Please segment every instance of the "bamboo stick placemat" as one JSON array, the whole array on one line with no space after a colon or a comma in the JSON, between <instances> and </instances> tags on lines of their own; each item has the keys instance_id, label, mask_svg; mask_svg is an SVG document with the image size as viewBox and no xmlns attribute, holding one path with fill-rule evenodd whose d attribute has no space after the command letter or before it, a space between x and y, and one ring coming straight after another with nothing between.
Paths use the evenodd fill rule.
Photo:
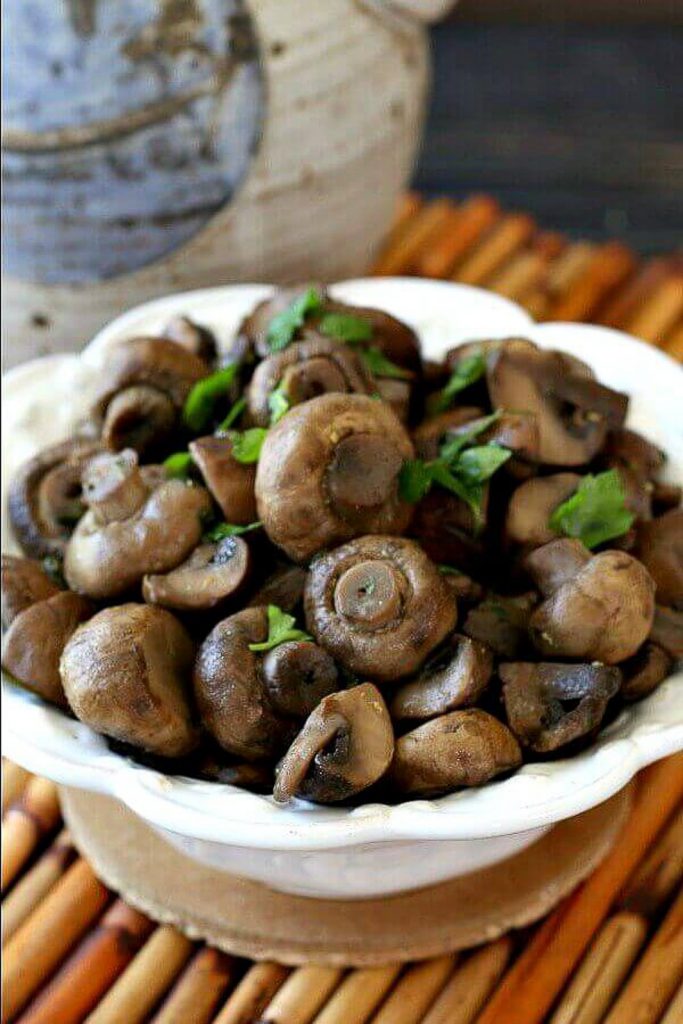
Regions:
<instances>
[{"instance_id":1,"label":"bamboo stick placemat","mask_svg":"<svg viewBox=\"0 0 683 1024\"><path fill-rule=\"evenodd\" d=\"M3 893L3 1021L30 1024L252 1024L594 1024L683 1024L683 753L647 769L640 778L633 812L614 850L592 876L539 925L464 954L415 963L350 970L312 966L289 969L270 962L239 961L219 951L192 943L171 926L157 925L109 892L76 852L62 824L56 787L9 762L3 763L2 889ZM376 274L418 274L487 287L520 303L537 319L591 321L626 330L683 361L683 257L679 254L642 261L620 242L578 243L539 228L528 214L505 212L489 196L475 196L458 205L445 199L428 203L412 193L403 200L385 247L373 267Z\"/></svg>"}]
</instances>

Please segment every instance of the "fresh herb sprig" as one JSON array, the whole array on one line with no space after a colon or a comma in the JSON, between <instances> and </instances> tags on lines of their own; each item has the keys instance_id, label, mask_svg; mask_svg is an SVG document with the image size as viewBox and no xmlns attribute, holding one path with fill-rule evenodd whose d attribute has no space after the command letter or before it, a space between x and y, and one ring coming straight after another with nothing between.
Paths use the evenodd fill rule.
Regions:
<instances>
[{"instance_id":1,"label":"fresh herb sprig","mask_svg":"<svg viewBox=\"0 0 683 1024\"><path fill-rule=\"evenodd\" d=\"M589 549L627 533L636 518L627 508L624 486L617 470L611 469L596 475L590 474L583 477L576 491L554 510L549 520L549 526L556 533L578 539Z\"/></svg>"},{"instance_id":2,"label":"fresh herb sprig","mask_svg":"<svg viewBox=\"0 0 683 1024\"><path fill-rule=\"evenodd\" d=\"M188 451L174 453L167 457L162 464L168 478L185 480L189 478L190 473L193 463L192 457Z\"/></svg>"},{"instance_id":3,"label":"fresh herb sprig","mask_svg":"<svg viewBox=\"0 0 683 1024\"><path fill-rule=\"evenodd\" d=\"M228 433L228 431L240 417L246 408L247 402L246 397L243 396L236 400L226 416L216 429L216 434Z\"/></svg>"},{"instance_id":4,"label":"fresh herb sprig","mask_svg":"<svg viewBox=\"0 0 683 1024\"><path fill-rule=\"evenodd\" d=\"M338 313L328 313L323 316L318 324L318 330L326 336L331 337L346 343L357 343L370 340L373 334L373 326L369 321L353 315Z\"/></svg>"},{"instance_id":5,"label":"fresh herb sprig","mask_svg":"<svg viewBox=\"0 0 683 1024\"><path fill-rule=\"evenodd\" d=\"M226 395L235 378L239 367L239 363L233 363L198 381L192 388L184 404L182 416L185 426L194 433L200 432L207 426L211 419L217 402Z\"/></svg>"},{"instance_id":6,"label":"fresh herb sprig","mask_svg":"<svg viewBox=\"0 0 683 1024\"><path fill-rule=\"evenodd\" d=\"M266 336L266 342L271 352L279 352L285 349L292 341L296 333L304 324L307 317L321 310L323 303L323 296L318 289L310 287L302 294L296 297L285 310L273 317L268 326Z\"/></svg>"},{"instance_id":7,"label":"fresh herb sprig","mask_svg":"<svg viewBox=\"0 0 683 1024\"><path fill-rule=\"evenodd\" d=\"M283 643L290 641L309 641L313 638L306 632L295 627L296 618L284 612L277 606L269 604L267 609L268 621L268 637L264 642L249 644L249 649L254 652L263 652L271 650Z\"/></svg>"},{"instance_id":8,"label":"fresh herb sprig","mask_svg":"<svg viewBox=\"0 0 683 1024\"><path fill-rule=\"evenodd\" d=\"M205 532L202 538L204 542L218 542L229 537L240 536L252 531L256 530L262 527L261 521L256 521L245 525L231 524L224 521L213 526Z\"/></svg>"},{"instance_id":9,"label":"fresh herb sprig","mask_svg":"<svg viewBox=\"0 0 683 1024\"><path fill-rule=\"evenodd\" d=\"M227 435L232 442L232 456L239 462L243 464L252 464L258 462L263 444L268 432L266 428L254 427L241 432L237 431L228 431Z\"/></svg>"},{"instance_id":10,"label":"fresh herb sprig","mask_svg":"<svg viewBox=\"0 0 683 1024\"><path fill-rule=\"evenodd\" d=\"M271 426L276 424L290 409L290 401L286 390L282 382L276 388L271 391L268 397L268 406L270 413L270 422Z\"/></svg>"},{"instance_id":11,"label":"fresh herb sprig","mask_svg":"<svg viewBox=\"0 0 683 1024\"><path fill-rule=\"evenodd\" d=\"M486 362L483 353L476 353L472 355L461 359L455 368L449 380L443 389L432 396L428 404L430 414L438 414L447 410L456 396L462 391L476 382L483 377L486 371Z\"/></svg>"}]
</instances>

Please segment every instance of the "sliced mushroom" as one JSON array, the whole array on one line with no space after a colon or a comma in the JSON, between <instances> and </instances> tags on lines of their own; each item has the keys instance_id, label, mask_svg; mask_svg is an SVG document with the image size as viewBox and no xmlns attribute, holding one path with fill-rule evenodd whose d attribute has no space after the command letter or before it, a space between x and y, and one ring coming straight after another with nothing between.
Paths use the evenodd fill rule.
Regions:
<instances>
[{"instance_id":1,"label":"sliced mushroom","mask_svg":"<svg viewBox=\"0 0 683 1024\"><path fill-rule=\"evenodd\" d=\"M529 553L524 561L525 567L533 579L537 587L544 596L550 596L565 583L573 579L577 574L591 559L591 553L578 539L568 538L557 538Z\"/></svg>"},{"instance_id":2,"label":"sliced mushroom","mask_svg":"<svg viewBox=\"0 0 683 1024\"><path fill-rule=\"evenodd\" d=\"M509 658L519 657L528 645L528 625L537 597L534 592L511 596L491 594L477 606L469 611L462 629L466 635L491 649L497 656Z\"/></svg>"},{"instance_id":3,"label":"sliced mushroom","mask_svg":"<svg viewBox=\"0 0 683 1024\"><path fill-rule=\"evenodd\" d=\"M54 596L60 592L60 588L47 574L39 563L28 559L2 554L1 586L2 590L2 628L7 628L18 615L30 606Z\"/></svg>"},{"instance_id":4,"label":"sliced mushroom","mask_svg":"<svg viewBox=\"0 0 683 1024\"><path fill-rule=\"evenodd\" d=\"M271 703L278 713L287 716L301 718L310 714L323 698L335 692L339 687L338 673L333 659L324 649L309 641L291 641L280 644L264 655L262 665L262 673Z\"/></svg>"},{"instance_id":5,"label":"sliced mushroom","mask_svg":"<svg viewBox=\"0 0 683 1024\"><path fill-rule=\"evenodd\" d=\"M201 645L196 658L193 676L194 691L202 722L224 750L248 761L278 757L287 742L287 729L271 704L261 671L262 654L250 650L249 645L264 642L268 635L267 608L262 607L245 609L219 622Z\"/></svg>"},{"instance_id":6,"label":"sliced mushroom","mask_svg":"<svg viewBox=\"0 0 683 1024\"><path fill-rule=\"evenodd\" d=\"M657 602L663 605L683 610L683 509L674 509L649 522L640 523L637 528L637 542L634 554L645 566L656 583Z\"/></svg>"},{"instance_id":7,"label":"sliced mushroom","mask_svg":"<svg viewBox=\"0 0 683 1024\"><path fill-rule=\"evenodd\" d=\"M300 566L292 565L278 567L248 602L248 607L275 605L285 612L292 614L302 603L305 584L307 574L305 569Z\"/></svg>"},{"instance_id":8,"label":"sliced mushroom","mask_svg":"<svg viewBox=\"0 0 683 1024\"><path fill-rule=\"evenodd\" d=\"M649 639L665 650L676 659L683 659L683 612L657 605L655 609L653 624L649 635Z\"/></svg>"},{"instance_id":9,"label":"sliced mushroom","mask_svg":"<svg viewBox=\"0 0 683 1024\"><path fill-rule=\"evenodd\" d=\"M203 520L212 508L209 496L205 489L177 480L167 480L149 492L139 489L139 470L134 464L117 462L121 456L111 453L98 465L98 481L95 506L84 515L67 546L64 562L65 577L71 589L97 599L122 595L140 584L144 575L166 572L178 566L199 542L203 528ZM131 511L124 519L110 518L123 510ZM109 475L106 459L113 468ZM134 508L141 496L144 503Z\"/></svg>"},{"instance_id":10,"label":"sliced mushroom","mask_svg":"<svg viewBox=\"0 0 683 1024\"><path fill-rule=\"evenodd\" d=\"M3 637L2 650L2 668L26 688L48 701L62 707L67 707L59 671L60 658L65 645L79 625L91 616L94 609L90 602L84 598L68 591L62 591L30 605L16 615Z\"/></svg>"},{"instance_id":11,"label":"sliced mushroom","mask_svg":"<svg viewBox=\"0 0 683 1024\"><path fill-rule=\"evenodd\" d=\"M103 448L99 442L75 438L58 444L43 450L23 464L10 483L8 498L9 517L14 534L22 549L29 556L39 558L54 554L61 555L74 527L85 511L81 493L81 474L86 463Z\"/></svg>"},{"instance_id":12,"label":"sliced mushroom","mask_svg":"<svg viewBox=\"0 0 683 1024\"><path fill-rule=\"evenodd\" d=\"M479 709L470 709L451 712L427 722L396 740L394 759L388 777L390 784L402 795L423 798L435 796L463 787L482 785L498 775L518 767L522 760L519 744L510 730L491 715Z\"/></svg>"},{"instance_id":13,"label":"sliced mushroom","mask_svg":"<svg viewBox=\"0 0 683 1024\"><path fill-rule=\"evenodd\" d=\"M520 409L536 415L539 432L539 460L547 465L576 466L589 462L603 446L608 428L620 426L626 413L627 397L602 386L577 368L561 353L540 349L531 342L523 339L509 339L488 354L487 382L493 408Z\"/></svg>"},{"instance_id":14,"label":"sliced mushroom","mask_svg":"<svg viewBox=\"0 0 683 1024\"><path fill-rule=\"evenodd\" d=\"M390 703L390 710L394 720L411 719L426 719L475 704L485 691L493 670L493 657L491 651L482 644L462 635L454 634L446 646L425 664L417 677L401 686L395 693Z\"/></svg>"},{"instance_id":15,"label":"sliced mushroom","mask_svg":"<svg viewBox=\"0 0 683 1024\"><path fill-rule=\"evenodd\" d=\"M142 586L143 596L146 602L181 611L200 611L218 607L237 595L245 586L251 572L251 556L249 546L241 537L226 537L217 543L202 544L195 548L188 559L166 574L144 575Z\"/></svg>"},{"instance_id":16,"label":"sliced mushroom","mask_svg":"<svg viewBox=\"0 0 683 1024\"><path fill-rule=\"evenodd\" d=\"M504 529L506 540L510 543L520 545L526 548L536 548L553 540L557 535L549 525L550 518L555 509L575 492L583 478L576 473L560 473L544 477L539 477L523 482L512 494L507 510Z\"/></svg>"},{"instance_id":17,"label":"sliced mushroom","mask_svg":"<svg viewBox=\"0 0 683 1024\"><path fill-rule=\"evenodd\" d=\"M248 408L255 425L267 426L271 422L272 412L269 403L272 392L277 388L284 394L290 408L326 393L352 393L368 395L375 391L374 382L358 356L346 345L314 335L264 359L256 368L248 389Z\"/></svg>"},{"instance_id":18,"label":"sliced mushroom","mask_svg":"<svg viewBox=\"0 0 683 1024\"><path fill-rule=\"evenodd\" d=\"M604 716L609 700L618 692L621 682L621 673L619 669L599 664L520 663L501 663L498 672L503 683L503 698L509 726L522 745L540 753L554 751L597 730Z\"/></svg>"},{"instance_id":19,"label":"sliced mushroom","mask_svg":"<svg viewBox=\"0 0 683 1024\"><path fill-rule=\"evenodd\" d=\"M366 396L330 394L321 396L296 407L268 432L259 459L256 478L256 493L258 513L270 539L296 561L304 562L321 550L366 533L403 533L410 520L412 509L399 495L399 475L404 462L412 457L413 451L410 440L402 425L387 406Z\"/></svg>"},{"instance_id":20,"label":"sliced mushroom","mask_svg":"<svg viewBox=\"0 0 683 1024\"><path fill-rule=\"evenodd\" d=\"M394 750L394 736L390 717L381 694L373 684L364 683L348 690L326 696L314 710L278 766L273 796L278 803L286 803L295 796L325 804L345 800L363 791L383 776L390 764Z\"/></svg>"},{"instance_id":21,"label":"sliced mushroom","mask_svg":"<svg viewBox=\"0 0 683 1024\"><path fill-rule=\"evenodd\" d=\"M61 678L69 704L77 717L96 731L163 757L179 757L194 749L198 740L198 732L193 722L188 693L188 685L194 652L193 643L183 627L168 611L148 605L124 604L103 610L75 632L65 647L60 664Z\"/></svg>"},{"instance_id":22,"label":"sliced mushroom","mask_svg":"<svg viewBox=\"0 0 683 1024\"><path fill-rule=\"evenodd\" d=\"M256 520L257 516L255 492L256 465L240 463L233 455L233 442L229 436L215 436L211 435L197 439L189 444L189 449L193 460L198 467L206 485L215 499L228 522L239 525L246 525Z\"/></svg>"},{"instance_id":23,"label":"sliced mushroom","mask_svg":"<svg viewBox=\"0 0 683 1024\"><path fill-rule=\"evenodd\" d=\"M555 658L566 657L615 664L634 654L648 636L654 618L654 582L644 566L625 552L606 551L592 556L575 575L566 579L535 610L530 621L530 632L534 644L541 654Z\"/></svg>"},{"instance_id":24,"label":"sliced mushroom","mask_svg":"<svg viewBox=\"0 0 683 1024\"><path fill-rule=\"evenodd\" d=\"M178 315L171 320L165 327L162 332L163 337L167 338L186 349L210 365L215 361L217 354L217 347L215 335L207 328L196 323L186 316Z\"/></svg>"},{"instance_id":25,"label":"sliced mushroom","mask_svg":"<svg viewBox=\"0 0 683 1024\"><path fill-rule=\"evenodd\" d=\"M638 652L620 666L623 675L623 679L620 693L624 700L629 701L639 700L652 693L671 672L674 662L673 657L663 648L652 642L646 642Z\"/></svg>"},{"instance_id":26,"label":"sliced mushroom","mask_svg":"<svg viewBox=\"0 0 683 1024\"><path fill-rule=\"evenodd\" d=\"M418 670L428 656L454 628L457 617L456 599L436 567L415 542L400 538L367 535L319 557L313 562L306 585L304 600L307 627L319 643L347 668L363 677L389 682L411 675Z\"/></svg>"}]
</instances>

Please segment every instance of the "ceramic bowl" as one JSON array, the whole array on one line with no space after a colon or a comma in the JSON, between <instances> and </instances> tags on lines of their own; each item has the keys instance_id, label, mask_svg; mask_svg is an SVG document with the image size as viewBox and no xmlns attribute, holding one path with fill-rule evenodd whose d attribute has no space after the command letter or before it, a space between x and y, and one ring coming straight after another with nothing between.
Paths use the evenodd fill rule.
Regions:
<instances>
[{"instance_id":1,"label":"ceramic bowl","mask_svg":"<svg viewBox=\"0 0 683 1024\"><path fill-rule=\"evenodd\" d=\"M623 788L641 767L683 748L683 673L677 672L647 699L626 709L601 733L593 747L571 758L527 765L507 779L433 800L411 800L395 806L370 804L351 809L315 806L301 802L282 810L270 799L231 786L167 776L113 753L98 734L8 682L5 686L5 754L31 770L69 786L110 794L124 803L181 851L203 863L300 895L345 899L377 897L428 885L498 862L531 844L555 823L593 807ZM471 287L414 279L363 279L336 285L333 293L350 302L381 307L409 322L420 334L426 356L436 358L461 340L524 334L542 346L560 348L592 364L600 380L632 395L629 422L669 452L668 479L683 480L683 373L666 355L623 334L603 328L571 324L535 325L521 308L495 295ZM222 342L228 341L241 317L270 289L264 285L239 285L175 295L135 308L106 327L80 356L51 357L20 366L5 378L3 467L5 484L14 468L39 447L67 436L87 406L105 351L133 334L158 332L173 314L184 312L210 327ZM6 548L12 540L5 529Z\"/></svg>"}]
</instances>

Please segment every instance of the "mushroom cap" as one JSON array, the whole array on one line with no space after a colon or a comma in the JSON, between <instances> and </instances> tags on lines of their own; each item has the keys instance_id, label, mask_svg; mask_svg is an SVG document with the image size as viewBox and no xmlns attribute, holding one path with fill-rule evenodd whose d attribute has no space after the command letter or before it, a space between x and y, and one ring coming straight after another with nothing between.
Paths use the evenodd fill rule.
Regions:
<instances>
[{"instance_id":1,"label":"mushroom cap","mask_svg":"<svg viewBox=\"0 0 683 1024\"><path fill-rule=\"evenodd\" d=\"M471 507L457 496L438 488L433 488L416 505L410 529L411 536L416 537L427 554L436 562L450 564L472 573L480 572L486 563L488 553ZM487 482L483 489L481 509L480 513L484 521L488 518L489 498L489 486Z\"/></svg>"},{"instance_id":2,"label":"mushroom cap","mask_svg":"<svg viewBox=\"0 0 683 1024\"><path fill-rule=\"evenodd\" d=\"M383 776L391 762L394 749L394 738L391 720L381 693L371 683L363 683L350 689L326 696L312 712L279 765L273 795L276 802L285 803L296 795L318 803L333 803L348 799L367 788Z\"/></svg>"},{"instance_id":3,"label":"mushroom cap","mask_svg":"<svg viewBox=\"0 0 683 1024\"><path fill-rule=\"evenodd\" d=\"M670 673L674 663L674 658L662 647L652 642L648 642L643 645L638 652L620 666L623 678L620 694L625 701L632 701L641 699L653 692Z\"/></svg>"},{"instance_id":4,"label":"mushroom cap","mask_svg":"<svg viewBox=\"0 0 683 1024\"><path fill-rule=\"evenodd\" d=\"M280 715L303 718L310 714L323 698L339 689L338 673L333 659L323 648L310 641L290 641L278 645L264 655L262 663L262 673L271 704Z\"/></svg>"},{"instance_id":5,"label":"mushroom cap","mask_svg":"<svg viewBox=\"0 0 683 1024\"><path fill-rule=\"evenodd\" d=\"M648 638L661 647L677 660L683 659L683 611L679 611L656 604L653 624Z\"/></svg>"},{"instance_id":6,"label":"mushroom cap","mask_svg":"<svg viewBox=\"0 0 683 1024\"><path fill-rule=\"evenodd\" d=\"M142 586L143 596L146 602L168 608L183 611L198 611L217 607L236 595L245 585L251 572L251 556L248 544L241 537L226 537L217 543L201 544L193 550L189 558L166 574L150 574L144 576Z\"/></svg>"},{"instance_id":7,"label":"mushroom cap","mask_svg":"<svg viewBox=\"0 0 683 1024\"><path fill-rule=\"evenodd\" d=\"M543 596L550 596L563 584L573 579L577 574L592 558L591 552L576 538L558 538L535 549L526 556L523 564Z\"/></svg>"},{"instance_id":8,"label":"mushroom cap","mask_svg":"<svg viewBox=\"0 0 683 1024\"><path fill-rule=\"evenodd\" d=\"M96 731L160 756L179 757L189 753L198 743L198 732L193 722L188 693L188 684L195 647L184 628L169 612L153 606L130 603L104 609L75 631L62 653L60 669L63 686L70 706L77 717Z\"/></svg>"},{"instance_id":9,"label":"mushroom cap","mask_svg":"<svg viewBox=\"0 0 683 1024\"><path fill-rule=\"evenodd\" d=\"M309 282L276 289L270 297L258 303L240 325L238 332L237 344L241 350L250 350L261 359L267 358L271 353L268 341L268 333L271 322L274 317L286 311L294 301L306 293L312 287L326 299L326 294L321 285ZM300 337L300 331L294 334L295 339ZM312 318L307 318L308 325Z\"/></svg>"},{"instance_id":10,"label":"mushroom cap","mask_svg":"<svg viewBox=\"0 0 683 1024\"><path fill-rule=\"evenodd\" d=\"M411 675L418 670L428 656L454 628L457 620L457 604L453 594L436 567L414 541L388 536L362 537L317 558L311 566L305 589L304 604L307 627L317 641L348 669L365 678L389 682Z\"/></svg>"},{"instance_id":11,"label":"mushroom cap","mask_svg":"<svg viewBox=\"0 0 683 1024\"><path fill-rule=\"evenodd\" d=\"M80 521L67 547L64 562L65 577L71 589L95 598L107 598L121 595L140 584L144 575L169 571L179 565L199 542L203 530L202 519L210 511L211 503L206 489L169 479L152 491L143 506L129 518L102 525L97 520L94 510L87 512Z\"/></svg>"},{"instance_id":12,"label":"mushroom cap","mask_svg":"<svg viewBox=\"0 0 683 1024\"><path fill-rule=\"evenodd\" d=\"M396 720L430 718L477 703L487 686L493 670L493 655L486 646L463 635L454 634L446 646L425 664L417 677L398 688L391 699L390 706L391 715Z\"/></svg>"},{"instance_id":13,"label":"mushroom cap","mask_svg":"<svg viewBox=\"0 0 683 1024\"><path fill-rule=\"evenodd\" d=\"M538 457L540 462L551 465L570 466L583 465L592 459L603 446L609 425L618 425L626 410L626 397L601 386L561 353L540 349L527 339L509 339L490 352L487 359L487 383L493 408L520 410L536 414L539 433ZM615 395L613 403L619 410L618 414L607 399Z\"/></svg>"},{"instance_id":14,"label":"mushroom cap","mask_svg":"<svg viewBox=\"0 0 683 1024\"><path fill-rule=\"evenodd\" d=\"M644 566L625 552L605 551L590 558L574 577L566 580L537 607L530 620L530 632L534 644L541 654L555 658L564 657L597 661L610 665L623 661L635 652L648 637L654 616L654 582Z\"/></svg>"},{"instance_id":15,"label":"mushroom cap","mask_svg":"<svg viewBox=\"0 0 683 1024\"><path fill-rule=\"evenodd\" d=\"M215 336L209 329L196 323L188 317L183 315L178 315L170 320L163 329L162 336L176 343L204 361L209 365L213 363L217 356L217 345Z\"/></svg>"},{"instance_id":16,"label":"mushroom cap","mask_svg":"<svg viewBox=\"0 0 683 1024\"><path fill-rule=\"evenodd\" d=\"M634 430L622 427L612 431L608 435L603 455L608 465L629 470L640 478L649 481L654 481L658 476L664 465L666 457L663 451Z\"/></svg>"},{"instance_id":17,"label":"mushroom cap","mask_svg":"<svg viewBox=\"0 0 683 1024\"><path fill-rule=\"evenodd\" d=\"M102 442L110 449L116 451L127 448L134 448L138 453L143 454L153 451L155 447L166 439L175 425L177 411L172 398L158 389L149 385L135 385L125 388L111 397L104 414L101 429Z\"/></svg>"},{"instance_id":18,"label":"mushroom cap","mask_svg":"<svg viewBox=\"0 0 683 1024\"><path fill-rule=\"evenodd\" d=\"M538 547L551 541L556 538L556 534L549 525L549 520L554 510L576 491L582 479L580 475L568 472L542 477L537 477L526 481L516 488L510 499L506 515L504 531L506 538L509 542L527 547Z\"/></svg>"},{"instance_id":19,"label":"mushroom cap","mask_svg":"<svg viewBox=\"0 0 683 1024\"><path fill-rule=\"evenodd\" d=\"M248 602L248 607L275 605L285 612L291 614L302 604L307 572L303 567L296 565L280 565L266 580Z\"/></svg>"},{"instance_id":20,"label":"mushroom cap","mask_svg":"<svg viewBox=\"0 0 683 1024\"><path fill-rule=\"evenodd\" d=\"M326 394L311 400L290 410L267 434L261 452L256 475L256 495L258 512L269 538L295 561L305 562L318 552L362 534L403 533L411 519L412 507L399 496L399 475L404 462L413 456L413 448L407 433L392 411L383 403L361 395Z\"/></svg>"},{"instance_id":21,"label":"mushroom cap","mask_svg":"<svg viewBox=\"0 0 683 1024\"><path fill-rule=\"evenodd\" d=\"M396 740L394 758L388 776L389 781L395 789L403 795L414 797L431 797L462 787L482 785L502 773L518 767L522 760L519 744L510 730L493 716L477 708L455 711L430 720Z\"/></svg>"},{"instance_id":22,"label":"mushroom cap","mask_svg":"<svg viewBox=\"0 0 683 1024\"><path fill-rule=\"evenodd\" d=\"M94 609L90 602L84 598L68 591L61 591L28 606L14 618L3 638L2 649L2 666L11 676L25 687L51 703L63 707L67 706L59 671L60 658L65 645L79 625L91 616Z\"/></svg>"},{"instance_id":23,"label":"mushroom cap","mask_svg":"<svg viewBox=\"0 0 683 1024\"><path fill-rule=\"evenodd\" d=\"M156 390L170 399L176 410L180 410L195 383L208 375L205 361L177 342L164 338L143 336L132 338L108 351L106 363L102 370L103 387L97 397L93 411L96 419L102 420L112 398L125 389L143 385Z\"/></svg>"},{"instance_id":24,"label":"mushroom cap","mask_svg":"<svg viewBox=\"0 0 683 1024\"><path fill-rule=\"evenodd\" d=\"M2 620L3 628L7 628L20 613L32 605L58 594L61 589L47 574L39 563L29 559L2 554L1 584L2 594Z\"/></svg>"},{"instance_id":25,"label":"mushroom cap","mask_svg":"<svg viewBox=\"0 0 683 1024\"><path fill-rule=\"evenodd\" d=\"M256 465L241 463L232 456L233 442L230 437L210 435L190 442L189 450L193 460L198 467L206 485L223 513L227 522L239 525L247 525L255 521L257 516L255 491Z\"/></svg>"},{"instance_id":26,"label":"mushroom cap","mask_svg":"<svg viewBox=\"0 0 683 1024\"><path fill-rule=\"evenodd\" d=\"M489 593L486 598L468 612L462 630L464 634L490 648L497 656L509 658L519 657L522 652L528 645L528 626L530 617L538 596L533 591L513 596L505 596Z\"/></svg>"},{"instance_id":27,"label":"mushroom cap","mask_svg":"<svg viewBox=\"0 0 683 1024\"><path fill-rule=\"evenodd\" d=\"M86 463L103 448L100 442L73 438L42 450L22 465L11 481L8 496L8 507L10 522L15 536L25 554L37 558L62 553L75 524L85 512L85 506L81 497L81 474Z\"/></svg>"},{"instance_id":28,"label":"mushroom cap","mask_svg":"<svg viewBox=\"0 0 683 1024\"><path fill-rule=\"evenodd\" d=\"M261 671L262 654L249 650L249 644L265 642L268 634L268 620L266 607L245 609L219 622L200 646L195 662L193 677L194 691L202 722L221 746L231 754L249 761L279 756L288 739L286 726L276 714L270 702Z\"/></svg>"},{"instance_id":29,"label":"mushroom cap","mask_svg":"<svg viewBox=\"0 0 683 1024\"><path fill-rule=\"evenodd\" d=\"M657 603L683 610L683 509L674 509L653 520L638 524L635 555L645 566L654 580L656 587Z\"/></svg>"},{"instance_id":30,"label":"mushroom cap","mask_svg":"<svg viewBox=\"0 0 683 1024\"><path fill-rule=\"evenodd\" d=\"M279 387L283 388L291 407L326 393L354 393L368 395L376 391L373 380L360 359L347 345L311 334L307 339L290 345L283 351L270 355L256 367L248 389L248 407L254 424L267 427L271 420L269 400L272 391Z\"/></svg>"},{"instance_id":31,"label":"mushroom cap","mask_svg":"<svg viewBox=\"0 0 683 1024\"><path fill-rule=\"evenodd\" d=\"M518 662L501 664L498 671L503 684L503 696L508 724L522 745L540 753L554 751L594 731L599 727L610 699L618 692L621 681L621 673L619 669L599 664L571 664Z\"/></svg>"}]
</instances>

